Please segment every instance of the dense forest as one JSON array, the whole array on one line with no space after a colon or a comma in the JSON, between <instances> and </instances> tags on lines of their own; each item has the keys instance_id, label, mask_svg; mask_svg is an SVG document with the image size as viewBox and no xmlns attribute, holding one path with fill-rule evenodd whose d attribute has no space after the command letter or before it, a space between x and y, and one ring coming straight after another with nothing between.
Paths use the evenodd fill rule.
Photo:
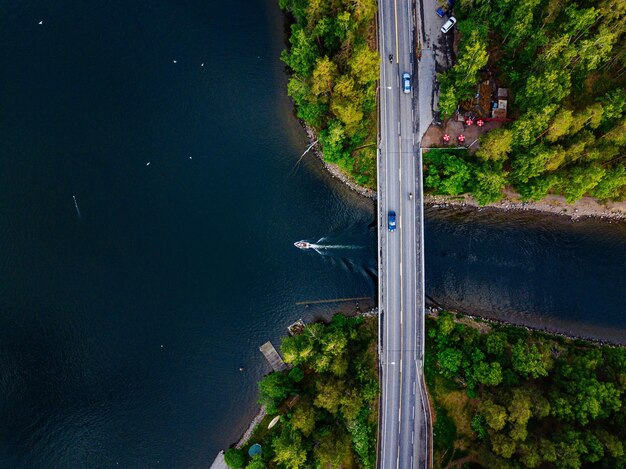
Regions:
<instances>
[{"instance_id":1,"label":"dense forest","mask_svg":"<svg viewBox=\"0 0 626 469\"><path fill-rule=\"evenodd\" d=\"M602 200L626 200L626 2L622 0L518 0L461 0L457 5L459 43L456 64L440 76L440 111L446 119L453 114L460 102L474 100L478 83L488 77L495 78L499 86L510 89L509 116L514 119L503 127L484 134L480 141L480 148L473 156L451 151L425 154L425 164L432 177L425 183L439 193L454 195L471 191L482 204L500 200L503 187L512 185L525 200L538 200L550 193L562 193L570 204L587 194ZM464 175L450 185L444 181L460 172Z\"/></svg>"},{"instance_id":2,"label":"dense forest","mask_svg":"<svg viewBox=\"0 0 626 469\"><path fill-rule=\"evenodd\" d=\"M300 334L283 339L280 348L285 361L293 366L289 371L269 373L259 384L259 403L265 406L269 415L257 428L244 450L256 443L262 444L262 454L249 459L246 451L231 449L226 452L226 462L232 468L260 469L271 467L290 469L312 467L375 468L376 458L377 406L378 402L377 319L349 318L338 313L329 324L317 323L307 325ZM280 415L279 423L270 430L267 423L276 415Z\"/></svg>"},{"instance_id":3,"label":"dense forest","mask_svg":"<svg viewBox=\"0 0 626 469\"><path fill-rule=\"evenodd\" d=\"M616 469L626 467L626 348L603 346L527 330L523 328L486 323L442 312L437 319L429 317L427 321L428 336L425 368L428 387L435 410L434 437L434 467L535 468L572 468L591 467Z\"/></svg>"},{"instance_id":4,"label":"dense forest","mask_svg":"<svg viewBox=\"0 0 626 469\"><path fill-rule=\"evenodd\" d=\"M379 58L377 50L375 23L377 8L376 0L280 0L280 7L289 13L291 22L289 40L290 46L281 56L291 73L287 92L295 103L298 117L317 132L325 161L336 164L359 184L371 188L376 188L376 163L377 117L376 88L379 75Z\"/></svg>"}]
</instances>

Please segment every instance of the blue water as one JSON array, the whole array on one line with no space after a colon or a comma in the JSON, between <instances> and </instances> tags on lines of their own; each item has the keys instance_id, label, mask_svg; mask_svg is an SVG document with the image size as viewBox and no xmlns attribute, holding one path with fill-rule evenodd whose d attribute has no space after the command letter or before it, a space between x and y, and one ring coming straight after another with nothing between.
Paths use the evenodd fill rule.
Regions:
<instances>
[{"instance_id":1,"label":"blue water","mask_svg":"<svg viewBox=\"0 0 626 469\"><path fill-rule=\"evenodd\" d=\"M375 207L327 176L310 155L295 165L308 143L284 92L287 79L278 57L283 45L284 20L273 0L245 0L237 3L202 1L81 2L76 0L14 2L0 0L0 363L0 468L206 468L219 450L238 439L255 410L256 380L269 370L257 348L268 339L277 341L291 321L329 315L338 305L301 306L295 302L352 297L373 297L376 293ZM581 222L574 231L569 224L526 217L513 222L482 213L428 211L427 216L427 294L437 303L529 322L546 321L552 326L625 335L624 298L626 247L624 230L612 225ZM322 243L350 247L307 252L294 248L293 241L322 239ZM340 304L343 311L355 311L355 302Z\"/></svg>"}]
</instances>

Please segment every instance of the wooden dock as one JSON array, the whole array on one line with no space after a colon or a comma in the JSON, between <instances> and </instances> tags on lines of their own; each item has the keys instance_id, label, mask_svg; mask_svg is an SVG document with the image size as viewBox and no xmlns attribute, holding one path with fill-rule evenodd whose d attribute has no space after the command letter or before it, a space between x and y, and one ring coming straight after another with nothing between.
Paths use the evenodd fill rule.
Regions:
<instances>
[{"instance_id":1,"label":"wooden dock","mask_svg":"<svg viewBox=\"0 0 626 469\"><path fill-rule=\"evenodd\" d=\"M288 368L270 341L268 341L261 346L260 350L263 354L272 367L274 371L282 371Z\"/></svg>"},{"instance_id":2,"label":"wooden dock","mask_svg":"<svg viewBox=\"0 0 626 469\"><path fill-rule=\"evenodd\" d=\"M334 303L349 302L363 300L372 300L372 297L354 297L350 298L339 298L323 300L315 300L295 302L296 305L310 305L319 304Z\"/></svg>"}]
</instances>

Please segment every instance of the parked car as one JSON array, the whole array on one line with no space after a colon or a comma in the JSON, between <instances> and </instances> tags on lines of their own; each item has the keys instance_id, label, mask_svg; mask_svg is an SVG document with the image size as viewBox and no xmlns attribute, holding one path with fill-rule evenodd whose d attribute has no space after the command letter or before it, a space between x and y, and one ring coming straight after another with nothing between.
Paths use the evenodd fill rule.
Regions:
<instances>
[{"instance_id":1,"label":"parked car","mask_svg":"<svg viewBox=\"0 0 626 469\"><path fill-rule=\"evenodd\" d=\"M407 94L411 92L411 78L409 73L405 72L402 77L403 79L403 89L404 93L408 93Z\"/></svg>"},{"instance_id":2,"label":"parked car","mask_svg":"<svg viewBox=\"0 0 626 469\"><path fill-rule=\"evenodd\" d=\"M389 211L388 216L388 230L391 232L395 231L396 227L396 215L395 211Z\"/></svg>"},{"instance_id":3,"label":"parked car","mask_svg":"<svg viewBox=\"0 0 626 469\"><path fill-rule=\"evenodd\" d=\"M453 7L455 2L455 0L448 0L447 5L444 7L440 7L436 9L436 12L439 17L443 18L444 16L445 15L450 16Z\"/></svg>"},{"instance_id":4,"label":"parked car","mask_svg":"<svg viewBox=\"0 0 626 469\"><path fill-rule=\"evenodd\" d=\"M457 21L455 17L450 17L444 24L441 28L441 32L445 34L447 33L453 28Z\"/></svg>"}]
</instances>

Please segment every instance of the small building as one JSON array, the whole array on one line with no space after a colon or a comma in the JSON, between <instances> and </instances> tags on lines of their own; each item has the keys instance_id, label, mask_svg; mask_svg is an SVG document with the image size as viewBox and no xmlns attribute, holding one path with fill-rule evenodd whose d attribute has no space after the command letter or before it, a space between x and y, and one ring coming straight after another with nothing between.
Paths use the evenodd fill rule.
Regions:
<instances>
[{"instance_id":1,"label":"small building","mask_svg":"<svg viewBox=\"0 0 626 469\"><path fill-rule=\"evenodd\" d=\"M509 93L507 88L498 88L497 95L497 102L495 102L492 111L492 118L501 119L507 119L508 101Z\"/></svg>"}]
</instances>

